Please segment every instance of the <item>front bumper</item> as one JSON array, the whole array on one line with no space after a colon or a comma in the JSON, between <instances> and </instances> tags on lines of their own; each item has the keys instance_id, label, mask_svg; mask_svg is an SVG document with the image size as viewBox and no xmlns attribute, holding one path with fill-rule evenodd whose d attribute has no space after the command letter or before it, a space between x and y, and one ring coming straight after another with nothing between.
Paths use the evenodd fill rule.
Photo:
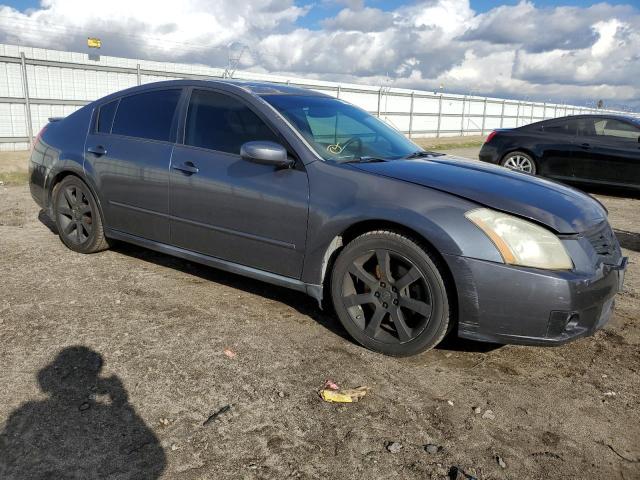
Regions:
<instances>
[{"instance_id":1,"label":"front bumper","mask_svg":"<svg viewBox=\"0 0 640 480\"><path fill-rule=\"evenodd\" d=\"M458 336L480 341L509 344L544 345L558 345L592 334L606 324L612 314L615 294L621 290L627 258L621 258L616 265L600 264L596 270L590 274L571 272L557 272L518 267L459 256L447 256L447 261L456 280L459 310Z\"/></svg>"}]
</instances>

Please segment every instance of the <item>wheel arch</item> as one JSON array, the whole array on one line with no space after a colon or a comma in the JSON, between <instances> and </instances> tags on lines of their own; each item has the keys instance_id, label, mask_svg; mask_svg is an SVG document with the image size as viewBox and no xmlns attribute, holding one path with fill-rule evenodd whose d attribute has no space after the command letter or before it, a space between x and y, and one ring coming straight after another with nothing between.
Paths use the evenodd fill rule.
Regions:
<instances>
[{"instance_id":1,"label":"wheel arch","mask_svg":"<svg viewBox=\"0 0 640 480\"><path fill-rule=\"evenodd\" d=\"M47 201L50 213L53 213L53 197L55 189L66 177L74 176L80 179L87 187L93 196L98 207L100 215L104 223L105 218L100 198L91 182L88 181L84 173L72 168L63 168L51 176L50 184L47 190Z\"/></svg>"},{"instance_id":2,"label":"wheel arch","mask_svg":"<svg viewBox=\"0 0 640 480\"><path fill-rule=\"evenodd\" d=\"M336 259L343 247L359 236L369 232L385 230L401 234L417 241L420 247L424 249L431 255L442 274L450 301L450 317L452 327L458 324L458 296L456 283L451 270L445 259L432 242L423 234L412 228L397 222L381 219L368 219L354 223L335 236L329 244L324 255L321 276L321 283L324 299L329 299L331 272Z\"/></svg>"}]
</instances>

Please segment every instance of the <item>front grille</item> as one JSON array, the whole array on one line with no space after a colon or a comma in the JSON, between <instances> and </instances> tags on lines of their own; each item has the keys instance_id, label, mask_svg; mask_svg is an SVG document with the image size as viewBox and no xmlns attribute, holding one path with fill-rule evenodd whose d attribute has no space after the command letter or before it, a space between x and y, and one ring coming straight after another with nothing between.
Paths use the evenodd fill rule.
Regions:
<instances>
[{"instance_id":1,"label":"front grille","mask_svg":"<svg viewBox=\"0 0 640 480\"><path fill-rule=\"evenodd\" d=\"M612 264L616 263L620 255L619 245L614 233L607 221L603 223L590 232L585 233L585 237L589 242L604 263Z\"/></svg>"}]
</instances>

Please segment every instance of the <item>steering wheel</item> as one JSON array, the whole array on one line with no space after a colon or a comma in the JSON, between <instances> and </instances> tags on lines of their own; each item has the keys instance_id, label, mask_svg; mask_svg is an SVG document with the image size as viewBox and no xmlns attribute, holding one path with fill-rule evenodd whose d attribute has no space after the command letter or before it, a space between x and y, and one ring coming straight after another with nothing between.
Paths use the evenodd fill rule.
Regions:
<instances>
[{"instance_id":1,"label":"steering wheel","mask_svg":"<svg viewBox=\"0 0 640 480\"><path fill-rule=\"evenodd\" d=\"M341 145L338 143L331 145L327 146L326 149L329 153L335 154L339 154L343 152L353 143L357 143L359 152L362 152L363 143L361 138L357 136L353 136L346 141Z\"/></svg>"}]
</instances>

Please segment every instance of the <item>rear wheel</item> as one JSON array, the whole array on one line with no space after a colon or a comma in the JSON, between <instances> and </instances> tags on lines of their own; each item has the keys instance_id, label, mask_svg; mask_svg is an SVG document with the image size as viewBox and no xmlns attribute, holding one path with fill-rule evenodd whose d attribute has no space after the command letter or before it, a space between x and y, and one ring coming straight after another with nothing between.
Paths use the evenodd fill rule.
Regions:
<instances>
[{"instance_id":1,"label":"rear wheel","mask_svg":"<svg viewBox=\"0 0 640 480\"><path fill-rule=\"evenodd\" d=\"M362 235L348 244L337 258L332 272L331 293L334 306L339 318L347 331L363 346L388 355L399 356L413 355L432 348L440 342L446 334L449 323L449 302L444 281L436 262L417 242L406 236L390 231L376 231Z\"/></svg>"},{"instance_id":2,"label":"rear wheel","mask_svg":"<svg viewBox=\"0 0 640 480\"><path fill-rule=\"evenodd\" d=\"M109 245L104 235L102 220L94 197L84 182L75 176L66 176L55 188L53 194L53 208L54 218L60 239L68 248L81 253L93 253L107 249Z\"/></svg>"},{"instance_id":3,"label":"rear wheel","mask_svg":"<svg viewBox=\"0 0 640 480\"><path fill-rule=\"evenodd\" d=\"M531 156L523 152L516 151L508 154L502 159L501 165L511 169L521 171L532 174L536 174L536 166L535 162Z\"/></svg>"}]
</instances>

